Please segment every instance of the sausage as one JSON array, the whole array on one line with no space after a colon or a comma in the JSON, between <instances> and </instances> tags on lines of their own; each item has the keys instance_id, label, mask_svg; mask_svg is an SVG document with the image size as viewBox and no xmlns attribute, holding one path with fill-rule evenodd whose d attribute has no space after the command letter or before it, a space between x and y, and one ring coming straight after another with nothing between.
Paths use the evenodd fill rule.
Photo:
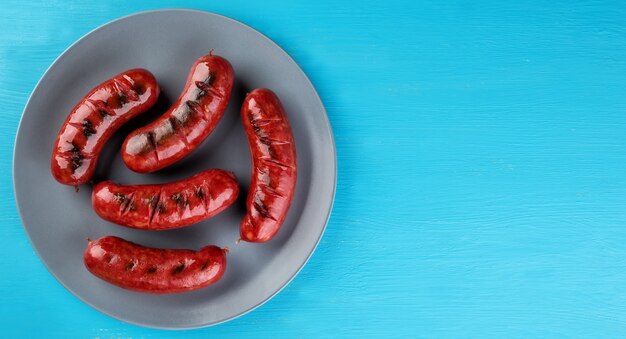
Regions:
<instances>
[{"instance_id":1,"label":"sausage","mask_svg":"<svg viewBox=\"0 0 626 339\"><path fill-rule=\"evenodd\" d=\"M93 89L75 106L66 119L58 134L52 154L51 167L52 174L57 181L63 184L78 186L90 180L94 172L97 160L104 144L118 128L132 118L144 112L154 105L159 94L159 89L156 79L149 71L142 69L133 69L122 73L100 84Z\"/></svg>"},{"instance_id":2,"label":"sausage","mask_svg":"<svg viewBox=\"0 0 626 339\"><path fill-rule=\"evenodd\" d=\"M213 169L202 172L186 179L165 184L137 185L118 185L109 181L98 183L92 193L92 205L96 213L104 219L126 227L149 230L163 230L187 226L209 218L219 213L235 202L239 192L239 187L233 174L222 170Z\"/></svg>"},{"instance_id":3,"label":"sausage","mask_svg":"<svg viewBox=\"0 0 626 339\"><path fill-rule=\"evenodd\" d=\"M241 109L241 117L248 140L252 159L252 178L247 197L247 213L240 225L240 231L241 239L250 242L264 242L270 240L277 232L285 219L295 191L297 173L295 144L293 136L284 108L276 95L270 89L256 89L247 95Z\"/></svg>"},{"instance_id":4,"label":"sausage","mask_svg":"<svg viewBox=\"0 0 626 339\"><path fill-rule=\"evenodd\" d=\"M127 167L136 172L147 173L161 169L174 163L186 156L199 146L216 126L226 110L232 89L234 78L234 72L230 63L224 58L210 54L200 58L193 64L181 95L169 110L152 123L136 130L127 136L122 147L122 157Z\"/></svg>"},{"instance_id":5,"label":"sausage","mask_svg":"<svg viewBox=\"0 0 626 339\"><path fill-rule=\"evenodd\" d=\"M182 249L162 249L145 247L114 236L108 236L89 242L83 257L85 266L94 275L110 283L126 289L147 293L173 293L191 291L211 285L222 277L226 268L226 258L227 248L223 249L216 246L207 246L197 251Z\"/></svg>"}]
</instances>

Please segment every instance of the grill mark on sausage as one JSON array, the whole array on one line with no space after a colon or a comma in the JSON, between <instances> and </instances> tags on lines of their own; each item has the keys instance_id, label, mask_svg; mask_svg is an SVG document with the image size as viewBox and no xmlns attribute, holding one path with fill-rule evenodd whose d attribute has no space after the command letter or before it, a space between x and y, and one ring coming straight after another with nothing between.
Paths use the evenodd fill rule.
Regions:
<instances>
[{"instance_id":1,"label":"grill mark on sausage","mask_svg":"<svg viewBox=\"0 0 626 339\"><path fill-rule=\"evenodd\" d=\"M273 188L269 185L262 183L257 184L263 189L265 193L268 193L276 197L284 198L286 196L284 195Z\"/></svg>"},{"instance_id":2,"label":"grill mark on sausage","mask_svg":"<svg viewBox=\"0 0 626 339\"><path fill-rule=\"evenodd\" d=\"M200 90L196 96L196 100L199 99L211 90L212 83L214 82L214 73L210 72L207 78L203 81L195 81L195 83L196 87Z\"/></svg>"},{"instance_id":3,"label":"grill mark on sausage","mask_svg":"<svg viewBox=\"0 0 626 339\"><path fill-rule=\"evenodd\" d=\"M200 91L198 94L198 97L200 97L206 94L211 88L206 82L206 80L204 81L197 81L196 80L195 85ZM211 78L207 79L208 80Z\"/></svg>"},{"instance_id":4,"label":"grill mark on sausage","mask_svg":"<svg viewBox=\"0 0 626 339\"><path fill-rule=\"evenodd\" d=\"M158 135L155 130L149 131L153 133L155 143L158 147L158 145L162 144L172 136L177 134L176 130L176 126L172 123L171 119L164 119L161 123L157 130L159 130Z\"/></svg>"},{"instance_id":5,"label":"grill mark on sausage","mask_svg":"<svg viewBox=\"0 0 626 339\"><path fill-rule=\"evenodd\" d=\"M204 81L197 81L195 82L195 86L200 90L196 96L196 100L200 99L208 93L217 98L222 99L223 97L222 93L218 92L215 88L212 87L213 78L211 75Z\"/></svg>"},{"instance_id":6,"label":"grill mark on sausage","mask_svg":"<svg viewBox=\"0 0 626 339\"><path fill-rule=\"evenodd\" d=\"M188 100L187 99L186 104L190 110L194 113L199 114L201 114L200 110L200 106L196 101Z\"/></svg>"},{"instance_id":7,"label":"grill mark on sausage","mask_svg":"<svg viewBox=\"0 0 626 339\"><path fill-rule=\"evenodd\" d=\"M135 259L131 259L125 266L125 271L128 272L132 271L137 264L137 260Z\"/></svg>"},{"instance_id":8,"label":"grill mark on sausage","mask_svg":"<svg viewBox=\"0 0 626 339\"><path fill-rule=\"evenodd\" d=\"M87 119L85 119L82 124L83 134L87 137L88 137L96 133L96 131L91 121Z\"/></svg>"},{"instance_id":9,"label":"grill mark on sausage","mask_svg":"<svg viewBox=\"0 0 626 339\"><path fill-rule=\"evenodd\" d=\"M117 201L121 204L120 207L119 215L122 216L126 214L131 206L132 200L134 196L135 192L131 192L128 196L122 193L116 193L115 196L116 201Z\"/></svg>"},{"instance_id":10,"label":"grill mark on sausage","mask_svg":"<svg viewBox=\"0 0 626 339\"><path fill-rule=\"evenodd\" d=\"M150 208L150 213L149 220L148 224L151 225L153 221L154 216L158 213L157 207L159 206L162 192L162 188L160 188L159 191L156 196L156 199L155 199L151 202L152 206L151 210Z\"/></svg>"},{"instance_id":11,"label":"grill mark on sausage","mask_svg":"<svg viewBox=\"0 0 626 339\"><path fill-rule=\"evenodd\" d=\"M206 211L208 210L207 199L207 195L205 192L205 188L204 183L196 187L195 192L196 196L200 199L201 199L204 207L205 212Z\"/></svg>"},{"instance_id":12,"label":"grill mark on sausage","mask_svg":"<svg viewBox=\"0 0 626 339\"><path fill-rule=\"evenodd\" d=\"M177 122L175 118L173 117L168 117L169 123L173 132L173 133L178 134L180 127Z\"/></svg>"},{"instance_id":13,"label":"grill mark on sausage","mask_svg":"<svg viewBox=\"0 0 626 339\"><path fill-rule=\"evenodd\" d=\"M125 80L127 84L129 89L136 93L137 95L137 99L139 99L138 96L139 96L145 93L146 89L145 85L140 81L136 81L134 80L129 76L128 75L124 75L123 79Z\"/></svg>"},{"instance_id":14,"label":"grill mark on sausage","mask_svg":"<svg viewBox=\"0 0 626 339\"><path fill-rule=\"evenodd\" d=\"M185 207L189 204L182 193L173 193L170 198L177 205L178 209L179 217L181 217Z\"/></svg>"},{"instance_id":15,"label":"grill mark on sausage","mask_svg":"<svg viewBox=\"0 0 626 339\"><path fill-rule=\"evenodd\" d=\"M81 167L85 159L91 159L94 157L86 154L79 149L76 145L72 143L72 148L68 151L63 152L59 152L59 156L64 158L70 163L70 167L73 173L74 172Z\"/></svg>"},{"instance_id":16,"label":"grill mark on sausage","mask_svg":"<svg viewBox=\"0 0 626 339\"><path fill-rule=\"evenodd\" d=\"M133 90L139 95L141 95L145 93L146 89L144 85L138 82L135 82L133 85Z\"/></svg>"},{"instance_id":17,"label":"grill mark on sausage","mask_svg":"<svg viewBox=\"0 0 626 339\"><path fill-rule=\"evenodd\" d=\"M70 152L80 152L80 150L77 145L73 142L71 142L72 148L71 147Z\"/></svg>"},{"instance_id":18,"label":"grill mark on sausage","mask_svg":"<svg viewBox=\"0 0 626 339\"><path fill-rule=\"evenodd\" d=\"M207 122L209 121L207 116L204 114L202 106L198 103L198 102L189 100L185 102L187 107L188 107L190 114L194 114L199 115L201 119Z\"/></svg>"},{"instance_id":19,"label":"grill mark on sausage","mask_svg":"<svg viewBox=\"0 0 626 339\"><path fill-rule=\"evenodd\" d=\"M84 102L92 111L97 111L99 115L103 118L106 116L115 116L114 112L106 105L106 102L99 100L86 99Z\"/></svg>"},{"instance_id":20,"label":"grill mark on sausage","mask_svg":"<svg viewBox=\"0 0 626 339\"><path fill-rule=\"evenodd\" d=\"M135 192L133 192L127 196L126 200L126 204L124 207L124 209L121 214L122 216L127 214L129 211L133 211L136 210L136 207L134 199Z\"/></svg>"},{"instance_id":21,"label":"grill mark on sausage","mask_svg":"<svg viewBox=\"0 0 626 339\"><path fill-rule=\"evenodd\" d=\"M207 121L207 118L203 112L202 108L198 102L190 100L189 100L185 103L189 110L190 114L195 114L200 116L203 120Z\"/></svg>"},{"instance_id":22,"label":"grill mark on sausage","mask_svg":"<svg viewBox=\"0 0 626 339\"><path fill-rule=\"evenodd\" d=\"M279 119L254 119L252 116L250 119L250 123L258 127L262 127L270 124L276 122L281 122L281 120Z\"/></svg>"},{"instance_id":23,"label":"grill mark on sausage","mask_svg":"<svg viewBox=\"0 0 626 339\"><path fill-rule=\"evenodd\" d=\"M59 155L64 157L68 159L70 159L73 155L78 154L84 159L91 159L94 157L90 154L83 151L85 150L81 150L81 148L72 141L73 142L67 142L71 145L71 149L64 151L59 150L58 153Z\"/></svg>"},{"instance_id":24,"label":"grill mark on sausage","mask_svg":"<svg viewBox=\"0 0 626 339\"><path fill-rule=\"evenodd\" d=\"M127 204L128 204L127 197L125 194L121 193L117 192L119 193L114 193L114 200L119 204L118 211L118 215L122 215L122 214L125 209Z\"/></svg>"},{"instance_id":25,"label":"grill mark on sausage","mask_svg":"<svg viewBox=\"0 0 626 339\"><path fill-rule=\"evenodd\" d=\"M274 165L284 169L294 169L294 166L286 164L282 162L272 158L264 157L260 157L260 161L264 163L269 166Z\"/></svg>"},{"instance_id":26,"label":"grill mark on sausage","mask_svg":"<svg viewBox=\"0 0 626 339\"><path fill-rule=\"evenodd\" d=\"M68 122L68 125L75 127L77 129L81 130L84 136L88 138L92 135L97 133L97 132L92 122L88 119L84 119L82 123L70 122Z\"/></svg>"},{"instance_id":27,"label":"grill mark on sausage","mask_svg":"<svg viewBox=\"0 0 626 339\"><path fill-rule=\"evenodd\" d=\"M189 109L191 108L187 107L179 107L178 109L172 112L172 116L177 120L179 126L185 127L187 126L191 116L194 112Z\"/></svg>"},{"instance_id":28,"label":"grill mark on sausage","mask_svg":"<svg viewBox=\"0 0 626 339\"><path fill-rule=\"evenodd\" d=\"M260 142L264 144L269 146L272 145L285 145L292 144L292 142L290 141L283 140L272 138L265 136L259 136L258 138Z\"/></svg>"},{"instance_id":29,"label":"grill mark on sausage","mask_svg":"<svg viewBox=\"0 0 626 339\"><path fill-rule=\"evenodd\" d=\"M72 170L72 172L75 172L82 164L85 157L82 153L77 145L73 142L71 143L72 147L69 154L64 154L65 158L66 156L70 162L70 166Z\"/></svg>"},{"instance_id":30,"label":"grill mark on sausage","mask_svg":"<svg viewBox=\"0 0 626 339\"><path fill-rule=\"evenodd\" d=\"M173 275L177 275L183 272L186 267L185 263L179 263L173 268L171 274Z\"/></svg>"},{"instance_id":31,"label":"grill mark on sausage","mask_svg":"<svg viewBox=\"0 0 626 339\"><path fill-rule=\"evenodd\" d=\"M149 131L148 133L147 131L147 138L150 145L154 153L156 161L157 161L158 163L159 159L157 148L157 143L155 139L154 133L153 131Z\"/></svg>"},{"instance_id":32,"label":"grill mark on sausage","mask_svg":"<svg viewBox=\"0 0 626 339\"><path fill-rule=\"evenodd\" d=\"M213 88L207 88L205 87L204 89L200 89L200 90L197 94L195 99L197 100L201 100L205 96L208 94L209 94L213 97L215 97L219 99L223 99L224 95L215 89Z\"/></svg>"},{"instance_id":33,"label":"grill mark on sausage","mask_svg":"<svg viewBox=\"0 0 626 339\"><path fill-rule=\"evenodd\" d=\"M204 194L202 190L201 186L197 186L194 188L194 192L197 198L204 200Z\"/></svg>"},{"instance_id":34,"label":"grill mark on sausage","mask_svg":"<svg viewBox=\"0 0 626 339\"><path fill-rule=\"evenodd\" d=\"M257 211L263 218L268 218L272 220L277 221L276 220L271 214L268 210L266 205L259 199L257 197L256 201L253 202L253 206Z\"/></svg>"},{"instance_id":35,"label":"grill mark on sausage","mask_svg":"<svg viewBox=\"0 0 626 339\"><path fill-rule=\"evenodd\" d=\"M89 98L84 99L84 103L88 104L90 107L91 108L95 110L95 109L107 107L106 101L93 99Z\"/></svg>"},{"instance_id":36,"label":"grill mark on sausage","mask_svg":"<svg viewBox=\"0 0 626 339\"><path fill-rule=\"evenodd\" d=\"M92 102L88 99L87 98L84 102L85 106L87 106L90 111L98 113L98 116L103 120L107 117L113 115L102 107L97 106Z\"/></svg>"},{"instance_id":37,"label":"grill mark on sausage","mask_svg":"<svg viewBox=\"0 0 626 339\"><path fill-rule=\"evenodd\" d=\"M125 78L114 78L113 82L118 90L118 95L123 95L124 99L119 101L122 105L131 101L135 101L139 100L139 96L133 88L133 83Z\"/></svg>"},{"instance_id":38,"label":"grill mark on sausage","mask_svg":"<svg viewBox=\"0 0 626 339\"><path fill-rule=\"evenodd\" d=\"M189 148L189 144L186 133L182 130L182 125L178 119L173 116L169 117L170 124L171 124L175 134L177 134L179 138L184 144L186 148Z\"/></svg>"},{"instance_id":39,"label":"grill mark on sausage","mask_svg":"<svg viewBox=\"0 0 626 339\"><path fill-rule=\"evenodd\" d=\"M74 172L79 168L81 167L83 162L84 158L80 153L73 153L70 157L70 166L72 170L72 172Z\"/></svg>"},{"instance_id":40,"label":"grill mark on sausage","mask_svg":"<svg viewBox=\"0 0 626 339\"><path fill-rule=\"evenodd\" d=\"M109 116L109 113L106 111L102 109L98 109L97 111L102 120Z\"/></svg>"}]
</instances>

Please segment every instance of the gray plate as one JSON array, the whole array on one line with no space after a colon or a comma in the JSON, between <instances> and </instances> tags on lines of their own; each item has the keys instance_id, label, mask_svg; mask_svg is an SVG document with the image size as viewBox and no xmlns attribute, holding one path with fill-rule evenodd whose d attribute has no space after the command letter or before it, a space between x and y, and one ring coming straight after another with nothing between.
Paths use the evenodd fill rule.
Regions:
<instances>
[{"instance_id":1,"label":"gray plate","mask_svg":"<svg viewBox=\"0 0 626 339\"><path fill-rule=\"evenodd\" d=\"M111 22L93 31L75 43L54 62L39 82L26 105L16 138L14 158L14 188L21 219L34 247L49 270L64 286L80 299L106 314L130 323L156 328L177 329L203 327L226 321L258 307L282 289L302 268L320 240L331 210L336 182L336 160L333 136L325 110L313 86L299 67L282 49L266 37L244 24L216 14L187 10L164 10L140 13ZM105 147L96 171L95 181L109 179L122 183L162 183L186 177L208 168L220 168L235 172L243 189L238 202L223 213L209 220L183 229L155 232L126 229L99 219L91 208L91 186L83 185L78 193L71 187L58 184L52 178L49 167L53 142L64 119L78 100L97 84L118 73L134 67L145 67L154 73L162 89L162 97L154 109L124 126ZM229 60L235 69L236 82L228 109L218 127L198 149L178 164L156 173L145 175L134 173L124 166L119 152L124 136L164 112L180 93L190 67L195 59L211 50ZM264 244L237 244L239 222L245 212L244 202L250 180L251 162L246 138L239 120L239 109L246 92L258 87L267 87L275 91L282 100L292 125L296 141L299 167L295 198L283 227L273 240ZM124 290L95 278L83 267L82 256L88 239L105 235L116 235L147 246L197 249L208 244L230 247L227 271L218 283L198 291L169 295L151 295Z\"/></svg>"}]
</instances>

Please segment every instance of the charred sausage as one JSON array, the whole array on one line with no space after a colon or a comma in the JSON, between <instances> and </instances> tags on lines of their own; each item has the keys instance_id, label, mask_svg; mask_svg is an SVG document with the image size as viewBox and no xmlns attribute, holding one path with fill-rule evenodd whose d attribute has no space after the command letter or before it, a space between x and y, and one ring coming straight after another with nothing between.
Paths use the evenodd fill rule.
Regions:
<instances>
[{"instance_id":1,"label":"charred sausage","mask_svg":"<svg viewBox=\"0 0 626 339\"><path fill-rule=\"evenodd\" d=\"M181 95L171 108L155 121L131 133L126 139L122 147L122 156L125 163L131 170L141 173L146 173L155 171L171 165L189 154L201 144L216 126L223 115L229 101L234 79L234 71L227 59L209 54L200 58L193 64Z\"/></svg>"},{"instance_id":2,"label":"charred sausage","mask_svg":"<svg viewBox=\"0 0 626 339\"><path fill-rule=\"evenodd\" d=\"M98 157L105 143L118 128L132 118L144 112L154 105L159 94L159 89L156 79L149 71L142 69L133 69L120 74L104 82L93 89L74 107L62 126L56 140L52 155L51 170L54 177L59 183L77 186L90 180L94 172Z\"/></svg>"},{"instance_id":3,"label":"charred sausage","mask_svg":"<svg viewBox=\"0 0 626 339\"><path fill-rule=\"evenodd\" d=\"M241 109L241 117L248 140L252 159L252 178L247 197L247 213L240 225L240 235L243 240L251 242L264 242L270 240L278 231L285 219L295 191L297 173L295 144L290 125L283 107L277 96L271 91L267 89L256 89L247 95Z\"/></svg>"},{"instance_id":4,"label":"charred sausage","mask_svg":"<svg viewBox=\"0 0 626 339\"><path fill-rule=\"evenodd\" d=\"M182 249L162 249L145 247L114 236L108 236L89 242L84 255L84 264L89 271L96 276L110 283L126 289L147 293L173 293L191 291L211 285L222 277L226 268L226 254L228 250L213 246L207 246L197 251Z\"/></svg>"},{"instance_id":5,"label":"charred sausage","mask_svg":"<svg viewBox=\"0 0 626 339\"><path fill-rule=\"evenodd\" d=\"M165 184L137 185L118 185L109 181L99 183L94 189L92 195L92 205L96 213L104 219L120 225L138 229L153 230L162 230L182 227L196 223L209 218L221 212L235 201L240 191L234 175L226 171L214 169L205 171L186 179Z\"/></svg>"}]
</instances>

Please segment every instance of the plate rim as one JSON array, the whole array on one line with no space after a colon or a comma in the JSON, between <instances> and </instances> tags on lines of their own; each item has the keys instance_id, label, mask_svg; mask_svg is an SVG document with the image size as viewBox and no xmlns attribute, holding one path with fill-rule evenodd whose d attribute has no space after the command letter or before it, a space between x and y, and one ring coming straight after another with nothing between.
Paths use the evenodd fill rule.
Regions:
<instances>
[{"instance_id":1,"label":"plate rim","mask_svg":"<svg viewBox=\"0 0 626 339\"><path fill-rule=\"evenodd\" d=\"M147 10L128 14L106 22L92 29L73 42L61 52L44 71L30 93L20 117L13 146L13 152L11 169L12 173L11 177L15 202L21 225L27 236L29 243L48 272L68 291L75 297L99 312L122 322L146 328L166 330L185 330L205 328L221 324L238 318L260 307L274 297L290 284L306 265L319 245L328 225L336 197L338 172L336 143L327 110L317 90L307 75L291 55L265 34L251 26L243 22L221 14L209 11L189 8L166 8L162 9ZM34 94L39 87L42 81L53 67L64 58L67 53L83 40L92 34L117 22L138 16L161 12L180 12L197 13L205 15L221 17L222 19L236 23L254 31L285 55L295 66L313 90L316 98L322 108L325 126L330 139L330 143L332 147L333 179L332 192L323 227L310 252L297 270L279 288L257 304L248 309L221 320L200 324L196 326L182 326L178 327L158 326L129 320L110 313L96 306L78 294L70 288L50 269L49 265L33 242L30 232L24 224L24 207L20 205L16 185L16 159L18 139L23 125L24 116L30 105Z\"/></svg>"}]
</instances>

